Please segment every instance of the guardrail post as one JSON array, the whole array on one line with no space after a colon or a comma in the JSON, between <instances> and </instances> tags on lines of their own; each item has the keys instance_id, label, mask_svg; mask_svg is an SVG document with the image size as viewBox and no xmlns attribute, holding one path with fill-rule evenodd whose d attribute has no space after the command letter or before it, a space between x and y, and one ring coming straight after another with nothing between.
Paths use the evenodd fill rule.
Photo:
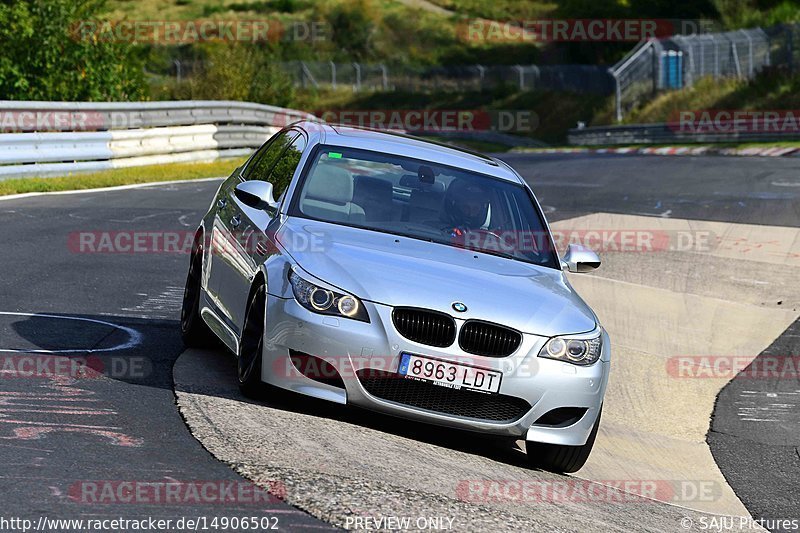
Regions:
<instances>
[{"instance_id":1,"label":"guardrail post","mask_svg":"<svg viewBox=\"0 0 800 533\"><path fill-rule=\"evenodd\" d=\"M331 68L331 81L332 89L335 90L337 89L337 76L336 65L334 61L330 61L329 63Z\"/></svg>"},{"instance_id":2,"label":"guardrail post","mask_svg":"<svg viewBox=\"0 0 800 533\"><path fill-rule=\"evenodd\" d=\"M308 67L305 63L301 61L301 71L303 74L303 87L306 87L305 80L308 79L312 83L315 88L319 88L319 85Z\"/></svg>"},{"instance_id":3,"label":"guardrail post","mask_svg":"<svg viewBox=\"0 0 800 533\"><path fill-rule=\"evenodd\" d=\"M616 73L612 68L608 70L614 81L615 89L615 98L616 120L617 122L621 122L623 118L622 109L622 99L621 86L620 81Z\"/></svg>"},{"instance_id":4,"label":"guardrail post","mask_svg":"<svg viewBox=\"0 0 800 533\"><path fill-rule=\"evenodd\" d=\"M355 85L354 88L355 92L360 92L361 88L361 67L359 63L354 62L353 65L355 72L356 77L355 81Z\"/></svg>"},{"instance_id":5,"label":"guardrail post","mask_svg":"<svg viewBox=\"0 0 800 533\"><path fill-rule=\"evenodd\" d=\"M181 61L177 59L173 60L173 62L176 68L176 75L177 83L180 84L181 82L182 74L181 65Z\"/></svg>"},{"instance_id":6,"label":"guardrail post","mask_svg":"<svg viewBox=\"0 0 800 533\"><path fill-rule=\"evenodd\" d=\"M742 78L742 71L737 48L735 41L731 40L731 49L734 61L736 72L738 78Z\"/></svg>"},{"instance_id":7,"label":"guardrail post","mask_svg":"<svg viewBox=\"0 0 800 533\"><path fill-rule=\"evenodd\" d=\"M382 87L384 91L387 91L389 87L388 80L388 70L385 64L381 64L380 67L382 75Z\"/></svg>"},{"instance_id":8,"label":"guardrail post","mask_svg":"<svg viewBox=\"0 0 800 533\"><path fill-rule=\"evenodd\" d=\"M687 67L688 74L685 78L684 82L686 87L690 87L694 85L695 79L695 74L697 71L697 66L695 61L694 46L693 44L687 48L688 58L688 69Z\"/></svg>"},{"instance_id":9,"label":"guardrail post","mask_svg":"<svg viewBox=\"0 0 800 533\"><path fill-rule=\"evenodd\" d=\"M651 56L652 80L652 97L657 94L661 77L661 70L662 66L661 64L663 51L663 47L660 42L657 42L649 48Z\"/></svg>"},{"instance_id":10,"label":"guardrail post","mask_svg":"<svg viewBox=\"0 0 800 533\"><path fill-rule=\"evenodd\" d=\"M525 83L524 76L523 67L520 65L516 65L514 68L518 71L519 87L520 91L524 90Z\"/></svg>"},{"instance_id":11,"label":"guardrail post","mask_svg":"<svg viewBox=\"0 0 800 533\"><path fill-rule=\"evenodd\" d=\"M740 30L744 35L748 42L749 50L748 61L749 59L748 77L751 78L754 76L754 59L753 40L745 30Z\"/></svg>"},{"instance_id":12,"label":"guardrail post","mask_svg":"<svg viewBox=\"0 0 800 533\"><path fill-rule=\"evenodd\" d=\"M699 70L700 76L698 77L701 77L705 75L705 45L703 41L699 39L700 47L700 66Z\"/></svg>"}]
</instances>

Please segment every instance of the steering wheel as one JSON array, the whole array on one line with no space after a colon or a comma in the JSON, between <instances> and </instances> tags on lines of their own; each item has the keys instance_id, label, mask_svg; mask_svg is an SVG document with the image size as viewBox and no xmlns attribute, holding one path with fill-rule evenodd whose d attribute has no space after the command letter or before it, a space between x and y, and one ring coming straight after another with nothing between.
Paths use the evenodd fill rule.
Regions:
<instances>
[{"instance_id":1,"label":"steering wheel","mask_svg":"<svg viewBox=\"0 0 800 533\"><path fill-rule=\"evenodd\" d=\"M482 229L471 229L460 227L456 227L445 231L448 231L453 239L458 239L463 247L472 250L478 251L495 249L501 251L507 248L513 248L508 252L514 255L520 254L524 256L533 255L538 257L542 254L538 244L535 240L529 243L526 241L514 244L512 237L512 242L508 242L501 234L503 233L501 229L496 230ZM494 246L488 245L489 239L494 239ZM531 249L524 249L530 245ZM520 244L523 249L519 248Z\"/></svg>"},{"instance_id":2,"label":"steering wheel","mask_svg":"<svg viewBox=\"0 0 800 533\"><path fill-rule=\"evenodd\" d=\"M492 230L484 229L472 229L466 231L469 233L473 233L486 236L490 236L496 239L501 242L504 242L502 237L499 234Z\"/></svg>"},{"instance_id":3,"label":"steering wheel","mask_svg":"<svg viewBox=\"0 0 800 533\"><path fill-rule=\"evenodd\" d=\"M469 242L467 239L467 235L489 236L501 243L503 243L502 237L497 233L495 231L483 229L473 229L457 226L459 227L447 227L444 231L454 238L462 238L465 242Z\"/></svg>"}]
</instances>

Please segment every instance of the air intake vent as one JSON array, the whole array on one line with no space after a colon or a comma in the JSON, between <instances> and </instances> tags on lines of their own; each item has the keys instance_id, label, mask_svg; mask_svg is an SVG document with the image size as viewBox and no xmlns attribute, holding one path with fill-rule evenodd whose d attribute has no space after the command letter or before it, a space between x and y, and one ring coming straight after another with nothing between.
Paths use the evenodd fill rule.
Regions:
<instances>
[{"instance_id":1,"label":"air intake vent","mask_svg":"<svg viewBox=\"0 0 800 533\"><path fill-rule=\"evenodd\" d=\"M448 347L454 343L456 335L456 327L453 318L443 313L421 309L411 308L396 308L393 312L393 321L396 329L402 336L412 341L436 347Z\"/></svg>"},{"instance_id":2,"label":"air intake vent","mask_svg":"<svg viewBox=\"0 0 800 533\"><path fill-rule=\"evenodd\" d=\"M315 381L344 389L345 385L341 376L334 366L325 360L306 353L290 350L290 359L296 369L305 376Z\"/></svg>"},{"instance_id":3,"label":"air intake vent","mask_svg":"<svg viewBox=\"0 0 800 533\"><path fill-rule=\"evenodd\" d=\"M515 330L495 324L474 320L470 320L465 323L460 332L459 345L464 352L487 357L502 357L510 355L518 349L521 343L522 335Z\"/></svg>"},{"instance_id":4,"label":"air intake vent","mask_svg":"<svg viewBox=\"0 0 800 533\"><path fill-rule=\"evenodd\" d=\"M588 409L586 408L566 407L562 407L551 410L539 418L533 425L537 425L555 427L567 427L576 423L584 416Z\"/></svg>"},{"instance_id":5,"label":"air intake vent","mask_svg":"<svg viewBox=\"0 0 800 533\"><path fill-rule=\"evenodd\" d=\"M521 398L499 394L489 394L461 389L453 389L405 378L397 374L373 369L362 369L357 372L357 376L367 392L376 397L393 402L434 412L485 421L507 423L517 420L526 414L531 408L530 404Z\"/></svg>"}]
</instances>

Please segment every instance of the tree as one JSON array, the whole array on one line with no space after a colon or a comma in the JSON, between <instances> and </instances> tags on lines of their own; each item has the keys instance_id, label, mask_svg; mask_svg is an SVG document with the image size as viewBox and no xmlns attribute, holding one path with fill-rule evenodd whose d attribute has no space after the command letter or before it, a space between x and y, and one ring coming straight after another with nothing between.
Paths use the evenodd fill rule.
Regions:
<instances>
[{"instance_id":1,"label":"tree","mask_svg":"<svg viewBox=\"0 0 800 533\"><path fill-rule=\"evenodd\" d=\"M134 44L107 34L101 35L91 29L99 26L98 16L106 0L17 0L0 6L0 99L21 100L76 100L99 101L143 99L147 90L141 62Z\"/></svg>"}]
</instances>

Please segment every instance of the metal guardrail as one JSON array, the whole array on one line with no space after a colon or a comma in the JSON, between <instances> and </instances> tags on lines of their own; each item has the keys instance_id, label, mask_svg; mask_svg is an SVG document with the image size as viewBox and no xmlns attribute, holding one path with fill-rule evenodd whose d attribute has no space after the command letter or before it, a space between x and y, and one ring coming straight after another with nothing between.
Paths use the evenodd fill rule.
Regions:
<instances>
[{"instance_id":1,"label":"metal guardrail","mask_svg":"<svg viewBox=\"0 0 800 533\"><path fill-rule=\"evenodd\" d=\"M0 121L0 130L6 131L9 123L14 114L48 114L55 119L43 127L30 120L20 119L16 124L23 127L16 131L73 131L127 129L205 124L237 124L242 125L281 126L312 116L305 112L266 105L234 101L179 101L157 102L52 102L30 101L0 101L0 118L12 115L11 119ZM65 122L56 123L57 114L61 114L65 120L80 121L82 116L85 122L83 126Z\"/></svg>"},{"instance_id":2,"label":"metal guardrail","mask_svg":"<svg viewBox=\"0 0 800 533\"><path fill-rule=\"evenodd\" d=\"M568 134L568 144L578 146L592 146L646 144L679 144L773 142L800 140L800 131L788 133L784 132L771 132L766 129L762 131L729 131L707 132L686 130L677 123L656 123L643 125L624 125L601 127L591 127L571 129Z\"/></svg>"},{"instance_id":3,"label":"metal guardrail","mask_svg":"<svg viewBox=\"0 0 800 533\"><path fill-rule=\"evenodd\" d=\"M226 101L202 101L115 103L0 101L0 130L8 133L0 133L0 178L47 175L173 162L204 161L246 155L283 126L302 119L312 119L312 115L294 110L250 103Z\"/></svg>"}]
</instances>

